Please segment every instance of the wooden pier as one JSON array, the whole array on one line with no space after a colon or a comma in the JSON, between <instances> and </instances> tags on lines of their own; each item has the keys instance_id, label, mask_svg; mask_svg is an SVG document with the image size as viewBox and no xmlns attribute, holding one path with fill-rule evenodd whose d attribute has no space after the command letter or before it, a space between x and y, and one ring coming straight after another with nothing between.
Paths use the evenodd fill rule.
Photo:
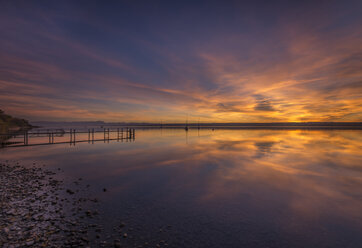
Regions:
<instances>
[{"instance_id":1,"label":"wooden pier","mask_svg":"<svg viewBox=\"0 0 362 248\"><path fill-rule=\"evenodd\" d=\"M55 144L69 144L74 147L76 143L88 143L93 144L97 142L103 141L104 143L112 141L122 141L130 142L135 140L135 129L129 128L119 128L110 130L110 128L105 128L102 130L96 130L93 128L85 131L78 131L75 129L69 129L69 131L59 130L33 131L27 131L14 133L0 134L1 140L1 147L14 147L31 146L35 146ZM48 142L34 143L28 142L32 138L42 138ZM95 137L98 132L98 136L102 133L103 138ZM64 137L69 136L69 141L64 141ZM63 141L57 141L57 138L63 138ZM19 141L8 141L14 139L19 139ZM82 137L78 141L77 135ZM84 136L88 137L84 140ZM88 135L80 135L81 134L86 134Z\"/></svg>"}]
</instances>

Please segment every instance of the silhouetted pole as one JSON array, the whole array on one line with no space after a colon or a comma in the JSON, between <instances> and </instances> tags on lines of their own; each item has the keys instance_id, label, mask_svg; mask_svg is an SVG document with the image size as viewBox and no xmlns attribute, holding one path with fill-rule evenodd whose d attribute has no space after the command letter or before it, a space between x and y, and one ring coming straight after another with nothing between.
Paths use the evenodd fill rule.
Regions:
<instances>
[{"instance_id":1,"label":"silhouetted pole","mask_svg":"<svg viewBox=\"0 0 362 248\"><path fill-rule=\"evenodd\" d=\"M26 131L28 130L24 131L24 145L28 145L28 131Z\"/></svg>"},{"instance_id":2,"label":"silhouetted pole","mask_svg":"<svg viewBox=\"0 0 362 248\"><path fill-rule=\"evenodd\" d=\"M73 144L75 147L76 139L76 129L73 129L73 133L74 137L73 140Z\"/></svg>"}]
</instances>

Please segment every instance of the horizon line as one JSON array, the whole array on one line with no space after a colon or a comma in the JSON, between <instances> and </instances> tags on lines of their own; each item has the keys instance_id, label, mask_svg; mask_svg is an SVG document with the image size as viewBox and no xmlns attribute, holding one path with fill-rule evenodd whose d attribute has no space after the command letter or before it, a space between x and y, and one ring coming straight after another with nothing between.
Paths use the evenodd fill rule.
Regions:
<instances>
[{"instance_id":1,"label":"horizon line","mask_svg":"<svg viewBox=\"0 0 362 248\"><path fill-rule=\"evenodd\" d=\"M179 126L180 125L194 126L209 125L318 125L322 125L320 124L326 125L341 124L354 125L352 124L362 125L362 121L354 122L335 122L337 121L321 122L316 121L312 122L308 121L309 122L193 122L189 123L177 122L167 122L169 123L161 122L136 122L128 121L116 122L94 121L34 121L31 123L76 123L80 124L84 123L105 124L122 124L145 125L155 125L160 126L175 125Z\"/></svg>"}]
</instances>

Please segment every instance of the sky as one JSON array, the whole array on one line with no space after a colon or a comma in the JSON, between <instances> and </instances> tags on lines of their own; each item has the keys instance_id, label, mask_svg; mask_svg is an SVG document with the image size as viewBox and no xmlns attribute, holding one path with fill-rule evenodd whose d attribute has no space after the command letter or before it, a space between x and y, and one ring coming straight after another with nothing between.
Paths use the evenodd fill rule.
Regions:
<instances>
[{"instance_id":1,"label":"sky","mask_svg":"<svg viewBox=\"0 0 362 248\"><path fill-rule=\"evenodd\" d=\"M12 115L34 121L44 120L55 121L160 122L216 122L289 122L332 121L362 121L362 0L332 1L179 1L36 1L0 0L0 108Z\"/></svg>"}]
</instances>

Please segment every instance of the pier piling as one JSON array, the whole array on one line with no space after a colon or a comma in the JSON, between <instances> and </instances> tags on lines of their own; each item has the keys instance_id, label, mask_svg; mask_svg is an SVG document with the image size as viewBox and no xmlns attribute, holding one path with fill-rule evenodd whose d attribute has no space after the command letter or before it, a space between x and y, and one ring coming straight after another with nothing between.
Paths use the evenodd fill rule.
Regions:
<instances>
[{"instance_id":1,"label":"pier piling","mask_svg":"<svg viewBox=\"0 0 362 248\"><path fill-rule=\"evenodd\" d=\"M97 141L103 141L104 143L108 143L112 140L119 142L120 140L123 142L131 142L135 140L135 128L115 128L112 130L109 128L104 128L104 131L100 130L98 131L93 128L86 129L82 131L78 131L81 135L77 142L76 136L77 132L76 129L67 129L70 131L58 130L46 130L25 131L25 130L19 133L11 136L14 138L21 138L20 144L17 142L9 144L2 142L2 146L11 147L28 146L32 146L52 144L63 144L67 143L74 147L76 143L85 142L91 143L93 144ZM60 141L56 142L55 136L60 137L65 137L69 134L69 141ZM37 137L41 142L29 144L29 137ZM104 136L103 139L96 139L95 133L102 133L102 131ZM9 136L10 134L0 134Z\"/></svg>"}]
</instances>

